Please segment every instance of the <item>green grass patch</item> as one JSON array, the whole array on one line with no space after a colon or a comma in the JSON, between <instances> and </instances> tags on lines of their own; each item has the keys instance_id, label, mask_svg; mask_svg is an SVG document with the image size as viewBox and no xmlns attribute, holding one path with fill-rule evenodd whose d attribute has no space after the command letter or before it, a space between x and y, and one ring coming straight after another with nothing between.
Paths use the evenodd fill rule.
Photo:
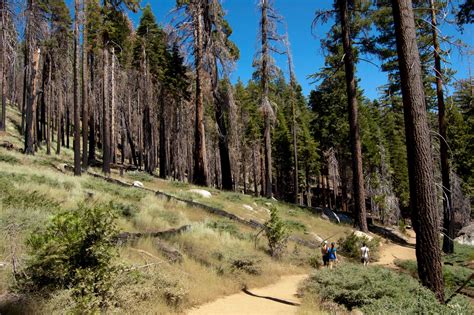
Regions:
<instances>
[{"instance_id":1,"label":"green grass patch","mask_svg":"<svg viewBox=\"0 0 474 315\"><path fill-rule=\"evenodd\" d=\"M130 201L134 201L138 202L147 195L145 191L130 187L124 187L117 185L111 184L103 180L91 178L81 184L84 189L88 189L106 193L116 197L120 197L126 200Z\"/></svg>"},{"instance_id":2,"label":"green grass patch","mask_svg":"<svg viewBox=\"0 0 474 315\"><path fill-rule=\"evenodd\" d=\"M16 157L10 154L3 152L1 152L0 155L0 162L4 162L10 164L19 164L20 162L20 160Z\"/></svg>"}]
</instances>

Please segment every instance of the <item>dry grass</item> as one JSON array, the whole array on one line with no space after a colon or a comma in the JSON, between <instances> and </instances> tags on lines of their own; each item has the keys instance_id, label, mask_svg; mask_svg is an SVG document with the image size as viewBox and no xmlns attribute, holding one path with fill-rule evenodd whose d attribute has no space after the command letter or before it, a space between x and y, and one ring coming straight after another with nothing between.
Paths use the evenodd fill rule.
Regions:
<instances>
[{"instance_id":1,"label":"dry grass","mask_svg":"<svg viewBox=\"0 0 474 315\"><path fill-rule=\"evenodd\" d=\"M43 146L34 156L26 156L17 151L0 148L0 261L10 262L14 254L20 268L26 258L25 239L34 231L45 227L52 215L60 211L74 211L79 203L108 203L118 214L118 225L121 231L156 231L189 224L193 226L189 232L169 238L167 242L182 252L185 258L181 264L170 264L153 244L152 240L144 239L134 244L120 248L116 264L126 271L118 274L114 286L110 308L113 313L137 314L160 314L181 313L186 309L238 291L244 286L257 287L275 282L282 275L302 273L309 270L308 261L315 251L290 243L288 247L288 254L280 261L273 260L267 253L266 242L261 238L254 247L254 237L256 231L247 226L224 219L199 208L191 208L180 202L163 199L150 192L130 187L123 187L86 175L76 177L58 170L58 165L72 162L73 150L62 148L60 156L53 153L56 145L52 144L53 154L48 157ZM111 176L130 182L138 179L148 188L161 191L223 209L244 218L264 222L269 218L268 209L270 205L278 208L282 217L295 227L294 233L305 239L311 239L310 231L325 237L351 230L345 226L337 226L321 219L300 208L266 199L209 189L213 197L207 200L188 191L196 186L163 180L138 172L126 173L122 178L115 169ZM39 296L30 296L19 305L24 312L33 311L40 314L63 313L75 307L69 291L64 290L47 299ZM8 130L1 138L21 148L24 144L15 125L19 125L20 117L17 111L9 110ZM13 284L11 264L0 270L0 295L8 291ZM250 205L254 210L247 210L243 205ZM246 267L239 267L242 261Z\"/></svg>"}]
</instances>

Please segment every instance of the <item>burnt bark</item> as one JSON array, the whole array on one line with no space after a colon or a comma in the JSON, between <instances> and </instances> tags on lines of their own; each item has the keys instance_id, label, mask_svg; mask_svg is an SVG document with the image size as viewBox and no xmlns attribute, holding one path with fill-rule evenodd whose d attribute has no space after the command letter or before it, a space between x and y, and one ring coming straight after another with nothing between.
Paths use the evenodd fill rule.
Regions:
<instances>
[{"instance_id":1,"label":"burnt bark","mask_svg":"<svg viewBox=\"0 0 474 315\"><path fill-rule=\"evenodd\" d=\"M81 176L81 168L80 133L79 95L79 61L80 57L79 42L79 0L75 0L75 11L74 34L74 64L73 62L74 69L73 88L74 98L73 102L74 127L74 176Z\"/></svg>"}]
</instances>

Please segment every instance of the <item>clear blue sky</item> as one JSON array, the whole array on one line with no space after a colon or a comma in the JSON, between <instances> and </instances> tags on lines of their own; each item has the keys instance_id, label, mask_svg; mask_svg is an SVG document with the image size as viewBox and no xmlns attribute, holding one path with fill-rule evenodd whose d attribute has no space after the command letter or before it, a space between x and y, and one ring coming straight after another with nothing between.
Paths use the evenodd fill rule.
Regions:
<instances>
[{"instance_id":1,"label":"clear blue sky","mask_svg":"<svg viewBox=\"0 0 474 315\"><path fill-rule=\"evenodd\" d=\"M324 64L324 56L320 46L320 39L325 37L332 22L324 25L319 24L315 30L311 31L311 26L316 10L330 8L333 2L332 0L275 0L276 9L284 17L287 27L293 55L293 60L296 76L303 89L305 96L316 86L306 76L319 70ZM223 6L227 13L227 18L233 30L232 39L240 49L241 57L233 74L233 81L239 77L245 82L250 79L253 71L252 62L257 46L256 39L259 15L256 8L257 0L223 0ZM378 97L377 88L387 82L386 75L375 66L366 62L360 62L357 66L357 74L360 80L360 85L367 97L373 99ZM142 5L150 3L158 21L163 25L170 22L169 12L175 6L176 0L143 0ZM453 47L449 60L453 69L457 71L456 79L468 78L469 73L469 62L467 56L462 57L457 50ZM474 25L467 25L462 35L452 26L443 27L442 32L460 39L468 44L472 54L474 43ZM277 65L288 74L286 58L276 57ZM129 15L137 26L141 12ZM379 60L372 57L371 61L378 64ZM474 72L474 57L472 66Z\"/></svg>"}]
</instances>

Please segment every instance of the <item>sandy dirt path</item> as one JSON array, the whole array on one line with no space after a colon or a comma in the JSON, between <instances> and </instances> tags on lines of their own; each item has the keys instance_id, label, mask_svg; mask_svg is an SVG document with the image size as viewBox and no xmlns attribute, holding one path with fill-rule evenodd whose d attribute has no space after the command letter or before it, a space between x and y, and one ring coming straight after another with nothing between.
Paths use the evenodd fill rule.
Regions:
<instances>
[{"instance_id":1,"label":"sandy dirt path","mask_svg":"<svg viewBox=\"0 0 474 315\"><path fill-rule=\"evenodd\" d=\"M416 241L415 239L415 235L413 231L408 231L409 236L408 243L412 246L404 246L400 245L390 242L381 244L379 252L380 256L379 261L372 263L375 265L382 265L390 267L395 267L394 262L395 259L410 260L416 260L416 255L414 246Z\"/></svg>"},{"instance_id":2,"label":"sandy dirt path","mask_svg":"<svg viewBox=\"0 0 474 315\"><path fill-rule=\"evenodd\" d=\"M187 314L194 315L234 315L280 314L296 314L297 308L299 301L296 295L298 286L301 281L305 279L308 275L283 276L277 283L261 288L248 290L252 295L243 292L218 299L218 300L202 305L200 307L190 310ZM283 302L289 302L297 305L290 305ZM268 299L263 297L270 297L273 299ZM275 301L275 299L281 300L283 301Z\"/></svg>"}]
</instances>

